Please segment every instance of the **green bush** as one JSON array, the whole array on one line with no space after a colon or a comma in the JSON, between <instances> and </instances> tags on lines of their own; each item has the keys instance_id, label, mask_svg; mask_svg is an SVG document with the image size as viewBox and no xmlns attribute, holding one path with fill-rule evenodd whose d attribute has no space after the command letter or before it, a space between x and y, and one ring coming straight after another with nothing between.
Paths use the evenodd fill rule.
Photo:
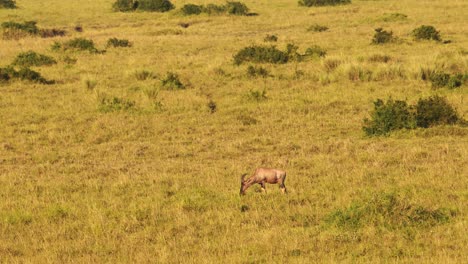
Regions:
<instances>
[{"instance_id":1,"label":"green bush","mask_svg":"<svg viewBox=\"0 0 468 264\"><path fill-rule=\"evenodd\" d=\"M0 68L0 83L3 82L9 81L12 78L11 73L11 69L7 68Z\"/></svg>"},{"instance_id":2,"label":"green bush","mask_svg":"<svg viewBox=\"0 0 468 264\"><path fill-rule=\"evenodd\" d=\"M325 57L326 55L326 51L322 48L316 45L309 47L305 52L305 54L301 55L303 58L312 57Z\"/></svg>"},{"instance_id":3,"label":"green bush","mask_svg":"<svg viewBox=\"0 0 468 264\"><path fill-rule=\"evenodd\" d=\"M117 0L113 5L113 10L119 12L127 12L136 10L138 6L138 1L136 0Z\"/></svg>"},{"instance_id":4,"label":"green bush","mask_svg":"<svg viewBox=\"0 0 468 264\"><path fill-rule=\"evenodd\" d=\"M100 51L94 46L94 42L91 40L83 38L74 38L62 44L55 42L52 47L53 50L62 49L66 51L68 50L75 51L88 51L91 53L99 53Z\"/></svg>"},{"instance_id":5,"label":"green bush","mask_svg":"<svg viewBox=\"0 0 468 264\"><path fill-rule=\"evenodd\" d=\"M430 40L441 41L441 39L439 31L438 31L434 28L436 27L423 25L417 28L412 31L412 35L415 40Z\"/></svg>"},{"instance_id":6,"label":"green bush","mask_svg":"<svg viewBox=\"0 0 468 264\"><path fill-rule=\"evenodd\" d=\"M10 66L6 68L0 68L0 81L7 81L15 79L18 79L23 81L27 81L44 84L51 84L55 83L53 81L49 81L42 77L41 74L26 67L22 68L21 67L19 71L17 71L12 67Z\"/></svg>"},{"instance_id":7,"label":"green bush","mask_svg":"<svg viewBox=\"0 0 468 264\"><path fill-rule=\"evenodd\" d=\"M189 4L185 4L181 9L183 14L186 15L197 15L202 13L203 11L203 6L201 5Z\"/></svg>"},{"instance_id":8,"label":"green bush","mask_svg":"<svg viewBox=\"0 0 468 264\"><path fill-rule=\"evenodd\" d=\"M313 24L315 25L311 25L307 30L307 31L316 32L323 32L328 30L329 28L325 26L317 24Z\"/></svg>"},{"instance_id":9,"label":"green bush","mask_svg":"<svg viewBox=\"0 0 468 264\"><path fill-rule=\"evenodd\" d=\"M348 4L351 3L351 0L299 0L299 2L298 2L300 6L304 6L308 7L315 6L323 6Z\"/></svg>"},{"instance_id":10,"label":"green bush","mask_svg":"<svg viewBox=\"0 0 468 264\"><path fill-rule=\"evenodd\" d=\"M123 111L130 110L134 108L135 108L135 102L129 100L116 97L110 97L105 95L101 95L98 97L99 105L98 110L105 113L119 111Z\"/></svg>"},{"instance_id":11,"label":"green bush","mask_svg":"<svg viewBox=\"0 0 468 264\"><path fill-rule=\"evenodd\" d=\"M3 38L8 39L18 38L30 35L36 35L40 32L39 31L38 27L36 26L37 22L35 21L27 21L23 23L9 21L7 22L3 22L1 25L2 32L3 36Z\"/></svg>"},{"instance_id":12,"label":"green bush","mask_svg":"<svg viewBox=\"0 0 468 264\"><path fill-rule=\"evenodd\" d=\"M221 5L209 4L205 7L203 7L203 13L208 13L206 14L214 15L224 13L226 12L226 10L225 6Z\"/></svg>"},{"instance_id":13,"label":"green bush","mask_svg":"<svg viewBox=\"0 0 468 264\"><path fill-rule=\"evenodd\" d=\"M365 133L369 136L380 135L386 135L390 132L394 130L405 129L410 129L415 127L414 118L411 109L405 101L403 101L388 99L386 103L379 99L374 102L374 110L371 115L371 119L364 119L364 125L363 129Z\"/></svg>"},{"instance_id":14,"label":"green bush","mask_svg":"<svg viewBox=\"0 0 468 264\"><path fill-rule=\"evenodd\" d=\"M230 2L228 1L225 6L226 11L228 14L235 15L243 16L248 14L249 8L244 4L240 2Z\"/></svg>"},{"instance_id":15,"label":"green bush","mask_svg":"<svg viewBox=\"0 0 468 264\"><path fill-rule=\"evenodd\" d=\"M459 87L463 85L464 79L466 79L466 75L461 74L458 74L451 76L447 84L447 86L449 89L453 89Z\"/></svg>"},{"instance_id":16,"label":"green bush","mask_svg":"<svg viewBox=\"0 0 468 264\"><path fill-rule=\"evenodd\" d=\"M266 35L266 37L264 39L265 42L277 42L278 38L276 35Z\"/></svg>"},{"instance_id":17,"label":"green bush","mask_svg":"<svg viewBox=\"0 0 468 264\"><path fill-rule=\"evenodd\" d=\"M130 40L124 39L111 38L109 39L108 39L106 47L130 47L132 46L131 42L128 41Z\"/></svg>"},{"instance_id":18,"label":"green bush","mask_svg":"<svg viewBox=\"0 0 468 264\"><path fill-rule=\"evenodd\" d=\"M386 31L381 28L377 28L376 30L375 28L375 33L373 38L372 41L373 44L382 44L391 42L394 40L393 33L393 32L389 31L391 32Z\"/></svg>"},{"instance_id":19,"label":"green bush","mask_svg":"<svg viewBox=\"0 0 468 264\"><path fill-rule=\"evenodd\" d=\"M433 72L435 73L431 74L429 78L434 88L443 87L447 85L450 79L450 74L445 73L441 72Z\"/></svg>"},{"instance_id":20,"label":"green bush","mask_svg":"<svg viewBox=\"0 0 468 264\"><path fill-rule=\"evenodd\" d=\"M416 123L418 127L426 128L437 125L449 124L454 124L460 120L456 112L452 106L448 102L445 98L437 96L433 96L426 99L420 99L416 106Z\"/></svg>"},{"instance_id":21,"label":"green bush","mask_svg":"<svg viewBox=\"0 0 468 264\"><path fill-rule=\"evenodd\" d=\"M4 8L7 9L12 9L16 8L16 4L15 0L0 0L0 9Z\"/></svg>"},{"instance_id":22,"label":"green bush","mask_svg":"<svg viewBox=\"0 0 468 264\"><path fill-rule=\"evenodd\" d=\"M267 99L266 91L265 89L263 90L249 90L248 94L246 95L247 99L251 101L255 101L258 102L263 101Z\"/></svg>"},{"instance_id":23,"label":"green bush","mask_svg":"<svg viewBox=\"0 0 468 264\"><path fill-rule=\"evenodd\" d=\"M57 63L55 59L49 56L39 54L33 51L27 51L29 52L24 52L19 54L15 59L12 64L15 65L23 67L38 66L48 65L52 65Z\"/></svg>"},{"instance_id":24,"label":"green bush","mask_svg":"<svg viewBox=\"0 0 468 264\"><path fill-rule=\"evenodd\" d=\"M185 89L185 87L180 80L178 75L176 73L168 72L165 78L161 80L161 83L164 88L168 90L176 90Z\"/></svg>"},{"instance_id":25,"label":"green bush","mask_svg":"<svg viewBox=\"0 0 468 264\"><path fill-rule=\"evenodd\" d=\"M248 65L247 72L248 76L253 77L261 77L265 78L269 76L269 74L267 70L265 68L261 67L257 67L250 65L249 67Z\"/></svg>"},{"instance_id":26,"label":"green bush","mask_svg":"<svg viewBox=\"0 0 468 264\"><path fill-rule=\"evenodd\" d=\"M168 0L138 0L138 5L137 10L155 12L166 12L171 10L175 8L175 6Z\"/></svg>"},{"instance_id":27,"label":"green bush","mask_svg":"<svg viewBox=\"0 0 468 264\"><path fill-rule=\"evenodd\" d=\"M290 58L287 53L280 50L273 46L249 46L251 47L246 47L239 51L234 57L234 61L236 65L240 65L244 62L267 63L282 64L287 63Z\"/></svg>"}]
</instances>

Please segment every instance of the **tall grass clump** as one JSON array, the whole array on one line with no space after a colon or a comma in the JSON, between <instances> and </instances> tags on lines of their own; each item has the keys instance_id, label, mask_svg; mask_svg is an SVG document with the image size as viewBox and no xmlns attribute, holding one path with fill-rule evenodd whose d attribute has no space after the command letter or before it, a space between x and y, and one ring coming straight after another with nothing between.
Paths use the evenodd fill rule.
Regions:
<instances>
[{"instance_id":1,"label":"tall grass clump","mask_svg":"<svg viewBox=\"0 0 468 264\"><path fill-rule=\"evenodd\" d=\"M35 21L27 21L22 23L10 21L2 22L1 26L3 38L7 39L11 39L24 37L30 35L30 36L37 35L39 32L39 28L36 26L37 22Z\"/></svg>"},{"instance_id":2,"label":"tall grass clump","mask_svg":"<svg viewBox=\"0 0 468 264\"><path fill-rule=\"evenodd\" d=\"M135 108L136 103L133 101L113 96L103 95L105 94L100 94L98 97L98 104L99 102L98 110L101 112L105 113L123 111L131 110Z\"/></svg>"},{"instance_id":3,"label":"tall grass clump","mask_svg":"<svg viewBox=\"0 0 468 264\"><path fill-rule=\"evenodd\" d=\"M377 28L376 30L375 28L375 33L373 37L372 42L374 44L382 44L391 42L395 40L395 39L393 36L393 32L384 30L381 28Z\"/></svg>"},{"instance_id":4,"label":"tall grass clump","mask_svg":"<svg viewBox=\"0 0 468 264\"><path fill-rule=\"evenodd\" d=\"M46 66L56 64L57 62L55 59L49 56L45 55L39 54L33 51L26 51L28 52L23 52L17 55L15 59L12 64L15 65L23 67L40 66Z\"/></svg>"},{"instance_id":5,"label":"tall grass clump","mask_svg":"<svg viewBox=\"0 0 468 264\"><path fill-rule=\"evenodd\" d=\"M161 80L161 83L162 87L168 90L178 90L185 89L185 87L181 81L180 80L178 74L172 72L168 72L166 75L166 77Z\"/></svg>"},{"instance_id":6,"label":"tall grass clump","mask_svg":"<svg viewBox=\"0 0 468 264\"><path fill-rule=\"evenodd\" d=\"M427 228L446 223L452 218L456 216L457 212L451 209L443 208L432 209L421 205L413 204L403 197L393 192L388 193L380 193L372 195L371 197L354 201L349 207L338 209L335 210L326 217L325 221L329 226L333 226L345 230L356 230L364 227L371 226L381 229L391 230L408 228Z\"/></svg>"},{"instance_id":7,"label":"tall grass clump","mask_svg":"<svg viewBox=\"0 0 468 264\"><path fill-rule=\"evenodd\" d=\"M332 6L337 5L350 4L351 2L351 0L299 0L298 4L301 6L311 7L314 6Z\"/></svg>"},{"instance_id":8,"label":"tall grass clump","mask_svg":"<svg viewBox=\"0 0 468 264\"><path fill-rule=\"evenodd\" d=\"M5 9L12 9L16 8L16 1L14 0L0 0L0 9L4 8Z\"/></svg>"},{"instance_id":9,"label":"tall grass clump","mask_svg":"<svg viewBox=\"0 0 468 264\"><path fill-rule=\"evenodd\" d=\"M423 25L413 30L411 34L415 40L430 40L441 41L440 32L436 30L436 28L432 26Z\"/></svg>"},{"instance_id":10,"label":"tall grass clump","mask_svg":"<svg viewBox=\"0 0 468 264\"><path fill-rule=\"evenodd\" d=\"M95 47L93 40L88 39L84 38L75 38L60 44L62 43L55 42L52 46L52 50L76 51L87 51L91 53L97 53L101 52Z\"/></svg>"}]
</instances>

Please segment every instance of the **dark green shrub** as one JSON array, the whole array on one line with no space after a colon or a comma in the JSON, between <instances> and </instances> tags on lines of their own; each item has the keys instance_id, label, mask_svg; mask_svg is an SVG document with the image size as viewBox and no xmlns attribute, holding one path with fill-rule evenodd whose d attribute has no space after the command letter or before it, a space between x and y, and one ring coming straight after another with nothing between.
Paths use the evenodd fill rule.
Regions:
<instances>
[{"instance_id":1,"label":"dark green shrub","mask_svg":"<svg viewBox=\"0 0 468 264\"><path fill-rule=\"evenodd\" d=\"M185 89L185 87L180 80L178 75L176 73L168 72L165 78L161 80L161 83L164 88L170 90L176 90Z\"/></svg>"},{"instance_id":2,"label":"dark green shrub","mask_svg":"<svg viewBox=\"0 0 468 264\"><path fill-rule=\"evenodd\" d=\"M264 39L265 42L277 42L278 38L276 35L266 35L266 37Z\"/></svg>"},{"instance_id":3,"label":"dark green shrub","mask_svg":"<svg viewBox=\"0 0 468 264\"><path fill-rule=\"evenodd\" d=\"M307 30L307 31L316 32L323 32L328 30L329 28L325 26L317 24L313 24L315 25L311 25Z\"/></svg>"},{"instance_id":4,"label":"dark green shrub","mask_svg":"<svg viewBox=\"0 0 468 264\"><path fill-rule=\"evenodd\" d=\"M24 52L19 54L15 59L12 64L15 65L23 67L38 66L48 65L52 65L57 63L55 59L49 56L39 54L33 51L27 51L29 52Z\"/></svg>"},{"instance_id":5,"label":"dark green shrub","mask_svg":"<svg viewBox=\"0 0 468 264\"><path fill-rule=\"evenodd\" d=\"M269 74L267 70L265 68L261 67L257 67L250 65L249 67L248 65L247 72L248 76L253 77L261 77L265 78L269 76Z\"/></svg>"},{"instance_id":6,"label":"dark green shrub","mask_svg":"<svg viewBox=\"0 0 468 264\"><path fill-rule=\"evenodd\" d=\"M243 16L248 14L249 8L244 4L240 2L230 2L228 1L225 6L225 9L228 14L235 15Z\"/></svg>"},{"instance_id":7,"label":"dark green shrub","mask_svg":"<svg viewBox=\"0 0 468 264\"><path fill-rule=\"evenodd\" d=\"M57 42L53 44L52 49L59 49L77 51L88 51L92 53L97 53L99 52L95 46L93 41L88 39L82 38L74 38L62 44L58 43Z\"/></svg>"},{"instance_id":8,"label":"dark green shrub","mask_svg":"<svg viewBox=\"0 0 468 264\"><path fill-rule=\"evenodd\" d=\"M10 74L11 74L11 70L7 68L0 68L0 83L3 82L9 81L12 77Z\"/></svg>"},{"instance_id":9,"label":"dark green shrub","mask_svg":"<svg viewBox=\"0 0 468 264\"><path fill-rule=\"evenodd\" d=\"M437 125L449 124L454 124L460 120L456 112L452 106L448 102L445 97L433 96L426 99L420 99L416 106L416 122L417 126L425 128Z\"/></svg>"},{"instance_id":10,"label":"dark green shrub","mask_svg":"<svg viewBox=\"0 0 468 264\"><path fill-rule=\"evenodd\" d=\"M113 5L113 10L117 12L127 12L136 10L138 6L138 1L136 0L117 0Z\"/></svg>"},{"instance_id":11,"label":"dark green shrub","mask_svg":"<svg viewBox=\"0 0 468 264\"><path fill-rule=\"evenodd\" d=\"M251 46L241 49L234 57L234 61L236 65L240 65L244 62L267 63L282 64L287 63L289 59L288 53L282 51L273 46Z\"/></svg>"},{"instance_id":12,"label":"dark green shrub","mask_svg":"<svg viewBox=\"0 0 468 264\"><path fill-rule=\"evenodd\" d=\"M39 35L43 38L50 38L59 36L61 37L66 35L66 31L64 30L58 29L52 28L54 29L40 29L39 31Z\"/></svg>"},{"instance_id":13,"label":"dark green shrub","mask_svg":"<svg viewBox=\"0 0 468 264\"><path fill-rule=\"evenodd\" d=\"M451 76L447 84L447 87L450 89L454 89L458 87L462 86L465 76L462 74L458 74Z\"/></svg>"},{"instance_id":14,"label":"dark green shrub","mask_svg":"<svg viewBox=\"0 0 468 264\"><path fill-rule=\"evenodd\" d=\"M16 8L16 4L15 0L0 0L0 9L4 8L7 9L12 9Z\"/></svg>"},{"instance_id":15,"label":"dark green shrub","mask_svg":"<svg viewBox=\"0 0 468 264\"><path fill-rule=\"evenodd\" d=\"M386 103L379 99L374 102L374 110L371 115L371 119L364 119L364 125L363 130L368 136L385 135L394 130L405 129L410 129L415 127L413 115L410 108L405 101L403 101L388 99Z\"/></svg>"},{"instance_id":16,"label":"dark green shrub","mask_svg":"<svg viewBox=\"0 0 468 264\"><path fill-rule=\"evenodd\" d=\"M130 47L133 45L128 41L130 40L124 39L123 39L112 38L108 39L106 47Z\"/></svg>"},{"instance_id":17,"label":"dark green shrub","mask_svg":"<svg viewBox=\"0 0 468 264\"><path fill-rule=\"evenodd\" d=\"M138 0L137 3L138 3L137 10L155 12L166 12L171 10L175 8L175 6L168 0Z\"/></svg>"},{"instance_id":18,"label":"dark green shrub","mask_svg":"<svg viewBox=\"0 0 468 264\"><path fill-rule=\"evenodd\" d=\"M3 36L3 38L8 39L15 39L23 37L30 35L36 35L40 32L39 31L38 27L36 26L37 22L35 21L27 21L23 23L19 23L10 21L6 22L2 22L1 26Z\"/></svg>"},{"instance_id":19,"label":"dark green shrub","mask_svg":"<svg viewBox=\"0 0 468 264\"><path fill-rule=\"evenodd\" d=\"M42 77L41 74L28 68L22 68L18 71L17 71L12 67L10 66L6 68L0 68L0 81L6 81L10 80L17 79L24 81L28 81L37 83L46 84L51 84L55 83L53 81L49 81Z\"/></svg>"},{"instance_id":20,"label":"dark green shrub","mask_svg":"<svg viewBox=\"0 0 468 264\"><path fill-rule=\"evenodd\" d=\"M199 5L191 4L187 4L183 6L181 10L184 15L197 15L202 13L203 11L203 6Z\"/></svg>"},{"instance_id":21,"label":"dark green shrub","mask_svg":"<svg viewBox=\"0 0 468 264\"><path fill-rule=\"evenodd\" d=\"M430 82L431 80L432 86L433 88L437 88L446 86L449 82L450 78L450 74L445 73L441 72L433 72L429 77Z\"/></svg>"},{"instance_id":22,"label":"dark green shrub","mask_svg":"<svg viewBox=\"0 0 468 264\"><path fill-rule=\"evenodd\" d=\"M226 12L226 10L225 6L212 4L209 4L205 7L203 7L203 12L211 15L220 14Z\"/></svg>"},{"instance_id":23,"label":"dark green shrub","mask_svg":"<svg viewBox=\"0 0 468 264\"><path fill-rule=\"evenodd\" d=\"M347 4L351 3L351 0L299 0L299 2L298 2L300 6L304 6L308 7L315 6L319 6L338 5Z\"/></svg>"},{"instance_id":24,"label":"dark green shrub","mask_svg":"<svg viewBox=\"0 0 468 264\"><path fill-rule=\"evenodd\" d=\"M98 99L99 101L99 105L98 110L105 113L109 112L122 111L130 110L134 108L135 108L135 102L129 100L116 97L109 97L105 95L101 95Z\"/></svg>"},{"instance_id":25,"label":"dark green shrub","mask_svg":"<svg viewBox=\"0 0 468 264\"><path fill-rule=\"evenodd\" d=\"M412 35L415 40L430 40L441 41L441 38L439 32L434 28L436 27L423 25L418 28L417 28L412 31Z\"/></svg>"},{"instance_id":26,"label":"dark green shrub","mask_svg":"<svg viewBox=\"0 0 468 264\"><path fill-rule=\"evenodd\" d=\"M373 44L382 44L391 42L394 40L393 33L393 32L389 31L391 32L386 31L381 28L377 28L376 30L375 28L375 33L373 38L372 41Z\"/></svg>"}]
</instances>

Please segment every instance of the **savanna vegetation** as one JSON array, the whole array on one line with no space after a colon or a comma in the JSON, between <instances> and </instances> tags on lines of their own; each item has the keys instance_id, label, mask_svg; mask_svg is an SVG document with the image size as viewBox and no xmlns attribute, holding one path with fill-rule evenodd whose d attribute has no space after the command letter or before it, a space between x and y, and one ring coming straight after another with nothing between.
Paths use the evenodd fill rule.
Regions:
<instances>
[{"instance_id":1,"label":"savanna vegetation","mask_svg":"<svg viewBox=\"0 0 468 264\"><path fill-rule=\"evenodd\" d=\"M468 129L467 124L468 36L466 32L467 1L396 1L330 0L220 1L114 0L74 1L0 0L0 263L309 263L360 262L396 263L463 263L468 253L467 221L468 217ZM283 196L277 185L267 185L267 194L255 185L239 197L240 176L262 166L286 170L288 194Z\"/></svg>"}]
</instances>

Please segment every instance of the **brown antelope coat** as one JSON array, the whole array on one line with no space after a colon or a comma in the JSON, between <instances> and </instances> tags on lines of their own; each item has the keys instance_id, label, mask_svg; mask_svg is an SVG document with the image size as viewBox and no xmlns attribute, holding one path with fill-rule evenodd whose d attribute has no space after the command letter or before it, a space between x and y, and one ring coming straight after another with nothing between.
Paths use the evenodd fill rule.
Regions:
<instances>
[{"instance_id":1,"label":"brown antelope coat","mask_svg":"<svg viewBox=\"0 0 468 264\"><path fill-rule=\"evenodd\" d=\"M252 176L245 180L245 177L247 174L242 175L241 182L240 195L244 195L246 190L251 186L255 184L261 184L262 191L266 191L265 187L265 183L274 184L279 184L280 188L283 193L286 193L286 188L284 184L286 177L286 172L282 170L266 168L257 168Z\"/></svg>"}]
</instances>

